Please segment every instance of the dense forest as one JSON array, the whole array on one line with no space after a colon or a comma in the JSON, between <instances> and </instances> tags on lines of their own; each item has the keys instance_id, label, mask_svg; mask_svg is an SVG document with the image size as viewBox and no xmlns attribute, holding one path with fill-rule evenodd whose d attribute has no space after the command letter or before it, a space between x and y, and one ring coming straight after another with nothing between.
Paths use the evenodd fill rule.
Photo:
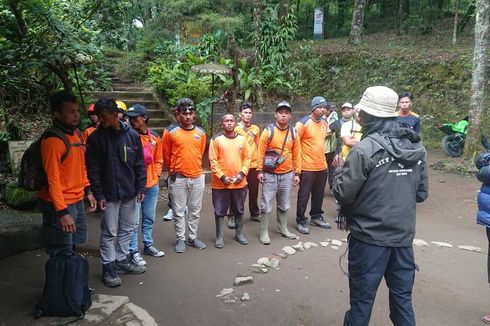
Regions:
<instances>
[{"instance_id":1,"label":"dense forest","mask_svg":"<svg viewBox=\"0 0 490 326\"><path fill-rule=\"evenodd\" d=\"M121 0L117 1L97 0L37 0L23 1L1 0L0 8L0 144L7 141L35 137L48 121L47 99L53 91L64 88L84 97L84 105L89 104L91 91L111 89L111 78L115 75L145 84L171 106L181 96L191 97L198 103L201 120L206 120L212 102L228 89L230 96L230 110L237 99L253 101L258 108L263 108L265 102L283 98L307 102L311 96L320 94L337 103L357 100L366 86L383 83L399 91L412 91L415 95L415 108L424 118L423 136L429 144L440 139L435 123L461 119L470 112L475 22L478 2L474 0L241 0ZM216 63L229 66L231 73L211 75L195 73L191 67L206 63ZM490 120L486 114L481 114L484 128ZM216 92L210 86L216 78ZM315 18L324 17L317 22L315 35Z\"/></svg>"}]
</instances>

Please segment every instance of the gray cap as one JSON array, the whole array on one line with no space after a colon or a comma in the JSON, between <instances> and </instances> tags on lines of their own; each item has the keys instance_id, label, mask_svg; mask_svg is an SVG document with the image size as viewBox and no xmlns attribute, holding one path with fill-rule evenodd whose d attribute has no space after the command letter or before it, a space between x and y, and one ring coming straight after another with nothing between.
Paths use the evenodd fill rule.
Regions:
<instances>
[{"instance_id":1,"label":"gray cap","mask_svg":"<svg viewBox=\"0 0 490 326\"><path fill-rule=\"evenodd\" d=\"M327 108L329 106L327 102L324 97L319 96L317 96L313 98L311 102L311 109L312 111L319 107L323 107Z\"/></svg>"},{"instance_id":2,"label":"gray cap","mask_svg":"<svg viewBox=\"0 0 490 326\"><path fill-rule=\"evenodd\" d=\"M292 111L291 104L290 106L289 102L285 101L281 101L280 104L279 102L276 108L276 113L279 109L284 108L285 108L289 109L290 113Z\"/></svg>"}]
</instances>

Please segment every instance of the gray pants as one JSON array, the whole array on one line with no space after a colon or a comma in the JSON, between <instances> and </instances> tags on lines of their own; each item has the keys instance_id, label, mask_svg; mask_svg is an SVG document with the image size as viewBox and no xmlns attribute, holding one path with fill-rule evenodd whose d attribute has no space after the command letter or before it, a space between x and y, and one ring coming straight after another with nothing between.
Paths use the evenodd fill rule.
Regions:
<instances>
[{"instance_id":1,"label":"gray pants","mask_svg":"<svg viewBox=\"0 0 490 326\"><path fill-rule=\"evenodd\" d=\"M272 202L275 196L277 203L277 207L284 212L288 210L290 206L290 195L294 174L291 170L291 172L284 174L276 174L264 173L264 181L262 190L261 211L263 213L271 213L272 209Z\"/></svg>"},{"instance_id":2,"label":"gray pants","mask_svg":"<svg viewBox=\"0 0 490 326\"><path fill-rule=\"evenodd\" d=\"M129 252L129 246L136 223L136 197L128 200L112 202L107 202L107 207L102 216L101 222L100 251L102 263L105 264L115 261L115 260L120 261L126 259Z\"/></svg>"},{"instance_id":3,"label":"gray pants","mask_svg":"<svg viewBox=\"0 0 490 326\"><path fill-rule=\"evenodd\" d=\"M188 206L188 222L189 234L188 238L191 240L197 238L197 233L198 229L203 196L205 185L205 177L202 175L196 178L188 178L179 175L174 180L170 180L169 184L172 197L172 209L174 213L174 224L177 240L185 240L185 207Z\"/></svg>"}]
</instances>

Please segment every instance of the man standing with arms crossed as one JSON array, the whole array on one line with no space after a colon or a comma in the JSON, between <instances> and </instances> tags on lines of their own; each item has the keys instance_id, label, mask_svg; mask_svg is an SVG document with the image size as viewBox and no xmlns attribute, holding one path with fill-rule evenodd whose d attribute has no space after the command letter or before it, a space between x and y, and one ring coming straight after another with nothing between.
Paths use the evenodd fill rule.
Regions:
<instances>
[{"instance_id":1,"label":"man standing with arms crossed","mask_svg":"<svg viewBox=\"0 0 490 326\"><path fill-rule=\"evenodd\" d=\"M164 164L167 168L169 172L169 186L171 190L172 200L172 207L174 218L174 225L177 237L177 240L174 248L176 253L183 253L186 249L185 226L185 207L188 207L188 219L189 236L187 240L187 244L198 249L205 249L206 245L200 240L197 237L202 201L205 185L205 180L202 170L202 157L204 153L206 144L206 135L203 129L194 125L195 113L195 107L193 101L188 98L182 98L177 101L177 113L179 114L178 125L164 133L163 140L163 150Z\"/></svg>"},{"instance_id":2,"label":"man standing with arms crossed","mask_svg":"<svg viewBox=\"0 0 490 326\"><path fill-rule=\"evenodd\" d=\"M249 147L247 143L247 138L238 134L235 130L236 124L234 116L230 113L226 113L222 119L223 132L218 133L211 141L209 151L209 160L213 174L211 183L213 204L215 211L216 235L215 248L223 248L224 244L223 235L223 219L228 213L230 207L235 216L235 239L242 245L249 244L243 234L243 224L244 204L247 192L247 181L245 177L249 170L250 162Z\"/></svg>"},{"instance_id":3,"label":"man standing with arms crossed","mask_svg":"<svg viewBox=\"0 0 490 326\"><path fill-rule=\"evenodd\" d=\"M327 163L324 154L325 141L328 130L328 124L322 117L327 109L328 103L323 97L317 96L312 99L311 104L311 114L303 118L297 122L296 127L301 145L301 155L302 159L301 168L301 181L297 199L297 209L296 218L298 231L303 234L309 234L309 224L310 224L326 229L330 229L331 225L324 220L322 207L325 187L328 175ZM306 208L311 194L310 223L305 215Z\"/></svg>"},{"instance_id":4,"label":"man standing with arms crossed","mask_svg":"<svg viewBox=\"0 0 490 326\"><path fill-rule=\"evenodd\" d=\"M291 105L286 101L282 101L277 105L275 116L276 120L275 124L271 124L262 132L259 143L257 159L258 164L257 169L259 182L263 184L262 192L261 211L262 215L260 225L260 242L265 245L270 245L270 240L268 230L269 221L272 209L272 202L275 197L277 201L277 222L279 234L290 239L297 239L298 237L289 231L287 225L287 212L290 206L290 200L291 184L296 186L300 183L301 161L301 149L299 139L296 134L296 130L288 124L291 118ZM265 171L264 160L272 151L278 154L277 161L278 163L274 169Z\"/></svg>"}]
</instances>

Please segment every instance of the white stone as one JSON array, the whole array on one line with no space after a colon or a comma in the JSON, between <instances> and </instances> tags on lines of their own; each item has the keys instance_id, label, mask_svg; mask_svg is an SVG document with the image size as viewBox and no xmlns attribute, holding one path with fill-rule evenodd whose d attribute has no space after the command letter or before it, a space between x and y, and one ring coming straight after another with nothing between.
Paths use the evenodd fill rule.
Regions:
<instances>
[{"instance_id":1,"label":"white stone","mask_svg":"<svg viewBox=\"0 0 490 326\"><path fill-rule=\"evenodd\" d=\"M341 247L342 245L342 241L336 240L335 239L331 241L331 244L334 246Z\"/></svg>"},{"instance_id":2,"label":"white stone","mask_svg":"<svg viewBox=\"0 0 490 326\"><path fill-rule=\"evenodd\" d=\"M276 289L275 292L280 292L280 289Z\"/></svg>"},{"instance_id":3,"label":"white stone","mask_svg":"<svg viewBox=\"0 0 490 326\"><path fill-rule=\"evenodd\" d=\"M279 252L273 253L273 255L278 256L284 259L285 259L289 256L283 251Z\"/></svg>"},{"instance_id":4,"label":"white stone","mask_svg":"<svg viewBox=\"0 0 490 326\"><path fill-rule=\"evenodd\" d=\"M483 250L479 247L473 246L462 245L458 246L459 249L472 252L477 252L481 253L482 251Z\"/></svg>"},{"instance_id":5,"label":"white stone","mask_svg":"<svg viewBox=\"0 0 490 326\"><path fill-rule=\"evenodd\" d=\"M270 267L278 269L276 268L278 268L280 263L279 259L278 259L274 257L275 258L271 258L270 263Z\"/></svg>"},{"instance_id":6,"label":"white stone","mask_svg":"<svg viewBox=\"0 0 490 326\"><path fill-rule=\"evenodd\" d=\"M139 282L139 285L142 285L143 283L143 281Z\"/></svg>"},{"instance_id":7,"label":"white stone","mask_svg":"<svg viewBox=\"0 0 490 326\"><path fill-rule=\"evenodd\" d=\"M262 266L259 264L255 263L251 265L251 267L255 268L259 268Z\"/></svg>"},{"instance_id":8,"label":"white stone","mask_svg":"<svg viewBox=\"0 0 490 326\"><path fill-rule=\"evenodd\" d=\"M340 248L338 246L332 245L331 248L335 250L338 250Z\"/></svg>"},{"instance_id":9,"label":"white stone","mask_svg":"<svg viewBox=\"0 0 490 326\"><path fill-rule=\"evenodd\" d=\"M413 241L413 245L414 245L419 247L428 246L428 243L424 240L418 239L414 239Z\"/></svg>"},{"instance_id":10,"label":"white stone","mask_svg":"<svg viewBox=\"0 0 490 326\"><path fill-rule=\"evenodd\" d=\"M105 320L118 309L125 305L129 303L129 298L125 296L115 296L98 294L92 296L92 304L91 309L87 311L84 320L88 322L88 324L96 325L100 323Z\"/></svg>"},{"instance_id":11,"label":"white stone","mask_svg":"<svg viewBox=\"0 0 490 326\"><path fill-rule=\"evenodd\" d=\"M253 283L253 276L249 275L251 276L237 276L234 281L234 286L239 286L245 284Z\"/></svg>"},{"instance_id":12,"label":"white stone","mask_svg":"<svg viewBox=\"0 0 490 326\"><path fill-rule=\"evenodd\" d=\"M309 242L312 248L313 247L318 247L318 244L314 242Z\"/></svg>"},{"instance_id":13,"label":"white stone","mask_svg":"<svg viewBox=\"0 0 490 326\"><path fill-rule=\"evenodd\" d=\"M303 246L305 250L307 250L311 249L311 244L309 242L305 242Z\"/></svg>"},{"instance_id":14,"label":"white stone","mask_svg":"<svg viewBox=\"0 0 490 326\"><path fill-rule=\"evenodd\" d=\"M263 268L261 269L262 273L267 273L268 271L268 269L267 268Z\"/></svg>"},{"instance_id":15,"label":"white stone","mask_svg":"<svg viewBox=\"0 0 490 326\"><path fill-rule=\"evenodd\" d=\"M437 245L439 247L443 247L452 248L453 246L451 244L444 242L431 241L431 243Z\"/></svg>"},{"instance_id":16,"label":"white stone","mask_svg":"<svg viewBox=\"0 0 490 326\"><path fill-rule=\"evenodd\" d=\"M320 242L320 245L323 247L327 247L329 244L329 242Z\"/></svg>"},{"instance_id":17,"label":"white stone","mask_svg":"<svg viewBox=\"0 0 490 326\"><path fill-rule=\"evenodd\" d=\"M347 243L347 239L345 238L341 239L342 242Z\"/></svg>"},{"instance_id":18,"label":"white stone","mask_svg":"<svg viewBox=\"0 0 490 326\"><path fill-rule=\"evenodd\" d=\"M251 300L250 299L250 295L246 292L245 292L240 299L242 302L247 301Z\"/></svg>"},{"instance_id":19,"label":"white stone","mask_svg":"<svg viewBox=\"0 0 490 326\"><path fill-rule=\"evenodd\" d=\"M126 306L133 314L139 322L140 323L136 323L137 325L150 326L158 326L158 324L150 314L144 309L129 302Z\"/></svg>"},{"instance_id":20,"label":"white stone","mask_svg":"<svg viewBox=\"0 0 490 326\"><path fill-rule=\"evenodd\" d=\"M296 253L296 250L290 246L286 246L281 249L289 255L292 255Z\"/></svg>"},{"instance_id":21,"label":"white stone","mask_svg":"<svg viewBox=\"0 0 490 326\"><path fill-rule=\"evenodd\" d=\"M232 288L223 288L220 293L221 294L216 295L216 297L221 297L226 296L232 293L233 293L234 289Z\"/></svg>"},{"instance_id":22,"label":"white stone","mask_svg":"<svg viewBox=\"0 0 490 326\"><path fill-rule=\"evenodd\" d=\"M268 266L266 267L270 266L270 261L268 257L262 257L257 260L257 264L263 266L261 265L266 266Z\"/></svg>"}]
</instances>

